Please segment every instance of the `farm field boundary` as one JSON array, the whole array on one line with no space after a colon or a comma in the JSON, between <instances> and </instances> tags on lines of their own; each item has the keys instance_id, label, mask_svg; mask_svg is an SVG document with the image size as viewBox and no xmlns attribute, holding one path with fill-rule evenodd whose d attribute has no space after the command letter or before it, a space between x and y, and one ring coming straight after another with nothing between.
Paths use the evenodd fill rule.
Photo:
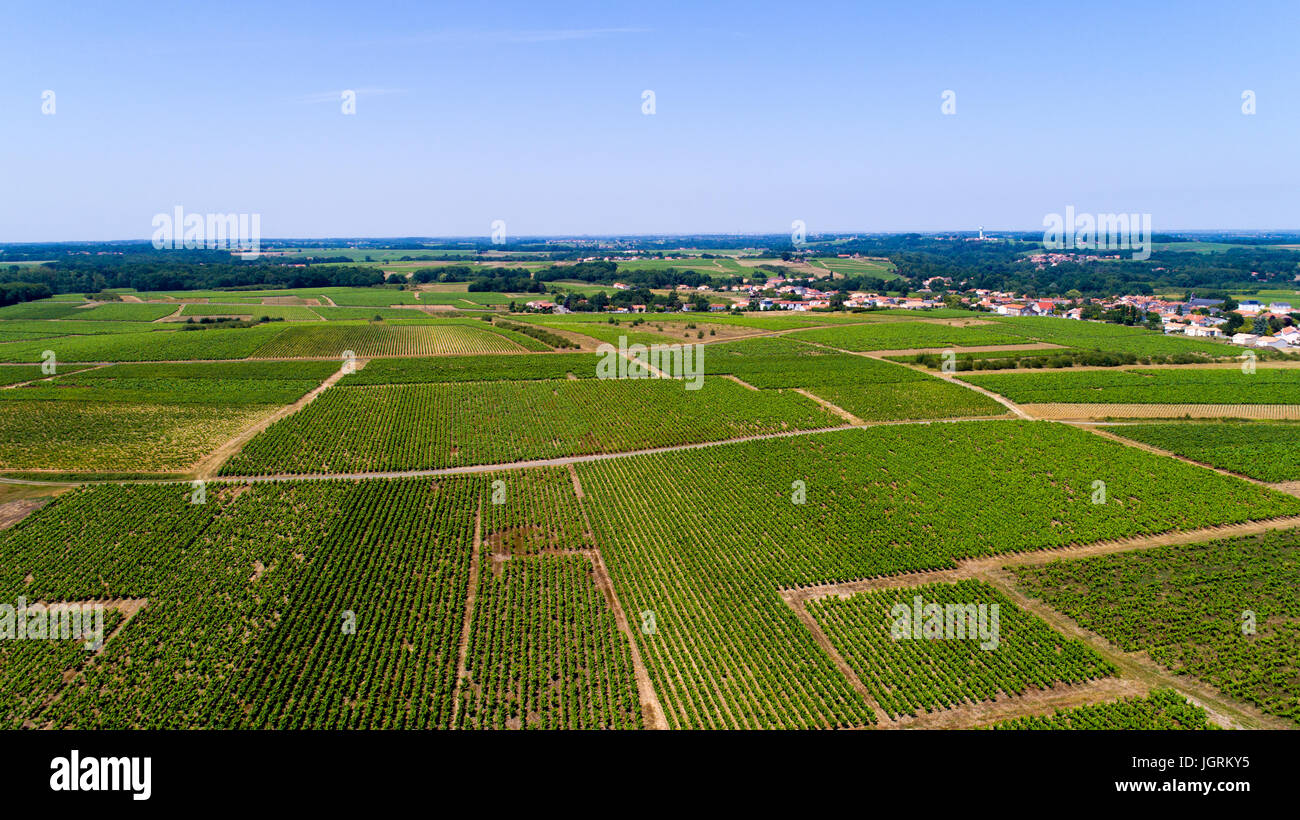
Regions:
<instances>
[{"instance_id":1,"label":"farm field boundary","mask_svg":"<svg viewBox=\"0 0 1300 820\"><path fill-rule=\"evenodd\" d=\"M195 477L208 480L215 476L222 464L240 449L246 443L273 423L302 409L345 375L344 369L340 367L317 387L295 402L267 415L242 431L236 436L214 450L198 462L191 471ZM366 360L357 359L355 364L357 371L365 366Z\"/></svg>"},{"instance_id":2,"label":"farm field boundary","mask_svg":"<svg viewBox=\"0 0 1300 820\"><path fill-rule=\"evenodd\" d=\"M477 594L480 568L480 553L482 545L482 505L480 500L475 516L473 541L470 565L470 582L467 590L462 623L457 652L456 687L458 691L465 684L467 677L467 654L470 642ZM457 697L453 701L451 726L456 727L461 707L461 698Z\"/></svg>"},{"instance_id":3,"label":"farm field boundary","mask_svg":"<svg viewBox=\"0 0 1300 820\"><path fill-rule=\"evenodd\" d=\"M1066 422L1108 439L1159 455L1175 459L1190 464L1283 492L1300 496L1300 481L1268 482L1240 473L1212 465L1136 439L1118 435L1103 428L1107 426L1130 426L1123 423L1093 422Z\"/></svg>"},{"instance_id":4,"label":"farm field boundary","mask_svg":"<svg viewBox=\"0 0 1300 820\"><path fill-rule=\"evenodd\" d=\"M961 560L954 569L917 572L846 582L780 590L780 596L842 671L849 669L806 607L808 602L835 596L848 597L861 592L910 588L927 584L977 580L992 585L1014 603L1065 636L1082 639L1120 670L1119 677L1083 684L1032 690L1025 695L960 706L915 717L891 719L874 700L868 699L878 718L880 728L972 728L1012 717L1050 713L1058 708L1086 705L1147 692L1158 687L1171 688L1210 713L1214 721L1227 728L1294 728L1290 723L1223 695L1210 687L1164 669L1143 652L1131 653L1122 651L1097 634L1080 626L1071 618L1021 592L1006 567L1123 552L1255 534L1300 526L1300 515L1105 541L1038 551ZM862 683L850 669L845 675L858 691Z\"/></svg>"},{"instance_id":5,"label":"farm field boundary","mask_svg":"<svg viewBox=\"0 0 1300 820\"><path fill-rule=\"evenodd\" d=\"M45 604L52 612L66 608L97 604L107 610L116 611L120 616L120 620L109 633L103 636L103 643L93 654L88 653L84 661L64 671L64 685L45 699L41 709L49 708L62 697L68 686L79 680L113 639L123 631L129 623L148 603L148 598L120 598L104 601L70 601L54 602ZM34 722L26 721L23 728L38 728ZM37 601L30 605L35 606L45 603Z\"/></svg>"},{"instance_id":6,"label":"farm field boundary","mask_svg":"<svg viewBox=\"0 0 1300 820\"><path fill-rule=\"evenodd\" d=\"M619 631L629 648L633 666L634 677L645 728L656 730L667 730L669 726L638 645L631 631L629 620L613 585L612 580L598 546L594 545L594 533L583 501L585 494L575 467L571 463L568 468L584 529L584 538L592 547L581 552L591 563L596 586L600 589L613 613Z\"/></svg>"},{"instance_id":7,"label":"farm field boundary","mask_svg":"<svg viewBox=\"0 0 1300 820\"><path fill-rule=\"evenodd\" d=\"M938 355L949 351L957 353L1006 352L1020 352L1028 350L1041 350L1054 349L1067 350L1071 349L1061 345L1043 342L1028 344L1004 344L955 347L951 346L943 347L934 347L893 350L860 351L873 358L885 360L889 357L910 356L925 354L931 354Z\"/></svg>"},{"instance_id":8,"label":"farm field boundary","mask_svg":"<svg viewBox=\"0 0 1300 820\"><path fill-rule=\"evenodd\" d=\"M260 475L256 476L212 475L204 479L209 482L240 484L285 481L388 479L483 473L506 470L518 470L552 466L565 466L583 463L773 439L779 439L883 426L944 424L977 421L1014 421L1012 416L942 418L938 419L877 421L806 430L783 431L729 439L620 452L557 457L549 459L402 471ZM188 481L188 474L174 478L116 479L73 481L42 481L20 478L0 477L0 484L74 487L89 484L152 484Z\"/></svg>"},{"instance_id":9,"label":"farm field boundary","mask_svg":"<svg viewBox=\"0 0 1300 820\"><path fill-rule=\"evenodd\" d=\"M1018 406L1033 418L1062 421L1104 420L1110 418L1139 418L1162 419L1201 418L1234 418L1276 420L1300 420L1300 405L1157 404L1065 403L1027 403Z\"/></svg>"}]
</instances>

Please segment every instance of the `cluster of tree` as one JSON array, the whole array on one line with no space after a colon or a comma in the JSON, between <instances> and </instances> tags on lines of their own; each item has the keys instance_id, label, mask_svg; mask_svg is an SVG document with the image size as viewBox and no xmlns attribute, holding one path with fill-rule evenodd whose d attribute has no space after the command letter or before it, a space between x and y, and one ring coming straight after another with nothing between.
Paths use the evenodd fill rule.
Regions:
<instances>
[{"instance_id":1,"label":"cluster of tree","mask_svg":"<svg viewBox=\"0 0 1300 820\"><path fill-rule=\"evenodd\" d=\"M546 289L544 283L531 277L527 269L515 269L497 268L492 270L491 275L483 275L481 271L479 276L471 281L467 287L470 292L531 293L545 293Z\"/></svg>"},{"instance_id":2,"label":"cluster of tree","mask_svg":"<svg viewBox=\"0 0 1300 820\"><path fill-rule=\"evenodd\" d=\"M412 273L411 280L419 284L426 284L436 282L458 282L471 281L480 275L478 271L466 265L457 265L426 268Z\"/></svg>"},{"instance_id":3,"label":"cluster of tree","mask_svg":"<svg viewBox=\"0 0 1300 820\"><path fill-rule=\"evenodd\" d=\"M52 291L47 285L25 282L0 282L0 306L46 298L52 295Z\"/></svg>"},{"instance_id":4,"label":"cluster of tree","mask_svg":"<svg viewBox=\"0 0 1300 820\"><path fill-rule=\"evenodd\" d=\"M469 291L482 291L530 293L546 292L546 284L564 281L576 281L594 284L611 285L617 282L629 285L629 290L620 290L612 297L622 303L649 304L654 297L648 292L652 289L671 289L681 285L696 287L703 284L725 284L697 271L668 268L660 270L620 270L615 262L602 260L568 265L552 265L533 272L523 268L467 269L438 269L437 281L470 281ZM729 281L739 284L742 280L737 278Z\"/></svg>"},{"instance_id":5,"label":"cluster of tree","mask_svg":"<svg viewBox=\"0 0 1300 820\"><path fill-rule=\"evenodd\" d=\"M0 267L0 283L24 283L44 286L52 293L79 293L128 288L144 291L210 289L269 289L336 286L371 286L384 282L383 274L376 269L349 265L292 265L272 256L256 260L239 260L226 251L208 250L156 250L146 245L131 251L109 254L88 253L64 254L43 265Z\"/></svg>"},{"instance_id":6,"label":"cluster of tree","mask_svg":"<svg viewBox=\"0 0 1300 820\"><path fill-rule=\"evenodd\" d=\"M1259 246L1230 248L1222 251L1199 252L1165 249L1153 250L1148 260L1133 259L1130 251L1119 251L1119 259L1087 258L1114 255L1116 251L1072 251L1080 260L1039 268L1027 256L1042 251L1041 235L1012 236L1008 241L976 242L913 234L849 239L835 244L835 253L852 253L889 258L909 286L918 290L936 276L952 279L951 290L984 289L1023 293L1029 297L1058 296L1075 289L1090 297L1120 294L1150 294L1164 290L1223 289L1257 286L1262 282L1292 282L1299 271L1300 256L1292 250ZM792 250L796 256L816 252L816 244ZM1153 244L1177 237L1155 236Z\"/></svg>"},{"instance_id":7,"label":"cluster of tree","mask_svg":"<svg viewBox=\"0 0 1300 820\"><path fill-rule=\"evenodd\" d=\"M870 276L834 279L834 288L844 291L918 290L928 284L941 293L983 289L1015 292L1030 298L1079 294L1084 297L1187 291L1203 296L1256 287L1267 282L1292 282L1300 269L1296 251L1267 246L1284 240L1274 237L1255 241L1224 237L1240 247L1208 252L1155 250L1143 261L1122 250L1118 259L1086 259L1115 253L1075 251L1078 260L1040 268L1027 257L1041 248L1041 235L1026 233L990 243L917 234L837 238L833 245L823 240L795 247L784 237L691 236L612 239L615 257L623 251L657 257L675 254L680 248L733 249L740 243L766 249L753 254L774 260L751 272L749 282L762 284L770 273L788 277L793 270L778 261L831 252L890 258L902 278L890 283ZM349 262L339 251L370 251L371 243L343 239L320 242L322 256L309 259L264 256L257 261L236 259L223 249L156 250L148 243L36 243L0 246L0 284L22 286L7 289L4 298L20 301L41 292L29 286L44 286L50 293L97 292L109 287L154 290L368 286L386 281L381 271ZM524 268L483 269L461 264L416 271L414 282L465 281L476 291L543 293L546 284L568 279L594 284L628 283L637 293L621 303L653 303L642 291L708 284L725 286L746 283L744 276L720 280L690 269L629 270L610 260L548 266L533 273ZM592 254L589 243L558 244L534 239L496 246L487 241L425 241L413 238L373 244L374 250L410 250L403 258L464 262L466 249L481 258L509 250L512 261L561 261ZM1121 323L1144 324L1147 317L1118 316ZM268 239L262 249L299 246ZM46 261L41 265L6 265L5 261ZM1156 236L1153 241L1177 238Z\"/></svg>"},{"instance_id":8,"label":"cluster of tree","mask_svg":"<svg viewBox=\"0 0 1300 820\"><path fill-rule=\"evenodd\" d=\"M1148 311L1144 311L1132 305L1120 305L1104 311L1098 306L1094 304L1084 305L1080 312L1083 319L1099 319L1106 322L1130 326L1143 326L1148 329L1157 330L1162 329L1162 324L1159 314Z\"/></svg>"},{"instance_id":9,"label":"cluster of tree","mask_svg":"<svg viewBox=\"0 0 1300 820\"><path fill-rule=\"evenodd\" d=\"M612 284L617 281L634 287L662 289L685 285L694 287L715 282L710 276L699 271L670 268L655 270L620 270L614 261L595 261L566 266L550 266L537 272L536 278L543 281L574 280L596 284Z\"/></svg>"},{"instance_id":10,"label":"cluster of tree","mask_svg":"<svg viewBox=\"0 0 1300 820\"><path fill-rule=\"evenodd\" d=\"M601 312L611 309L630 308L634 305L644 305L649 312L664 311L674 312L680 310L686 305L690 305L693 310L705 312L709 310L709 301L697 293L680 294L675 290L665 294L655 294L644 288L615 291L611 294L602 291L588 296L572 293L557 294L558 304L573 312Z\"/></svg>"}]
</instances>

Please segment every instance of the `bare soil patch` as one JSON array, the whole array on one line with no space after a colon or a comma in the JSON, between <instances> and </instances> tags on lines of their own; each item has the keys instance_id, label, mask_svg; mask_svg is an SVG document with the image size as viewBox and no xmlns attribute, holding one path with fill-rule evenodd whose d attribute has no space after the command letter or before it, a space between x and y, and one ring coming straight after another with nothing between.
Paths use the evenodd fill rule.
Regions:
<instances>
[{"instance_id":1,"label":"bare soil patch","mask_svg":"<svg viewBox=\"0 0 1300 820\"><path fill-rule=\"evenodd\" d=\"M0 503L0 530L8 529L48 503L49 499L22 499Z\"/></svg>"},{"instance_id":2,"label":"bare soil patch","mask_svg":"<svg viewBox=\"0 0 1300 820\"><path fill-rule=\"evenodd\" d=\"M1115 418L1177 419L1188 418L1225 418L1279 420L1300 420L1300 405L1155 404L1061 403L1021 404L1023 411L1036 418L1054 420L1101 420Z\"/></svg>"}]
</instances>

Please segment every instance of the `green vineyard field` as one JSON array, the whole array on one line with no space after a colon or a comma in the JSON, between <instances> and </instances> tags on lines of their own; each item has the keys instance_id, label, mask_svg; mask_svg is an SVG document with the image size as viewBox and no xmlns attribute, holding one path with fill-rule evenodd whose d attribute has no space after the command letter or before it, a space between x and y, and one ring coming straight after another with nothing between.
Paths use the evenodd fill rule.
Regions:
<instances>
[{"instance_id":1,"label":"green vineyard field","mask_svg":"<svg viewBox=\"0 0 1300 820\"><path fill-rule=\"evenodd\" d=\"M1027 716L1000 722L987 728L996 730L1207 730L1219 728L1210 722L1204 710L1190 703L1173 690L1153 690L1148 696L1055 711L1051 716Z\"/></svg>"},{"instance_id":2,"label":"green vineyard field","mask_svg":"<svg viewBox=\"0 0 1300 820\"><path fill-rule=\"evenodd\" d=\"M296 474L408 470L521 461L659 447L771 433L839 426L842 421L810 400L793 393L755 392L724 379L707 379L701 390L686 390L682 381L657 379L635 380L577 380L385 385L331 388L300 412L278 422L256 437L221 469L225 475Z\"/></svg>"},{"instance_id":3,"label":"green vineyard field","mask_svg":"<svg viewBox=\"0 0 1300 820\"><path fill-rule=\"evenodd\" d=\"M1168 404L1300 404L1300 370L1260 368L1249 375L1238 369L1212 369L1180 368L1167 370L1072 371L1022 372L995 375L960 373L960 379L996 392L1018 403L1143 403Z\"/></svg>"},{"instance_id":4,"label":"green vineyard field","mask_svg":"<svg viewBox=\"0 0 1300 820\"><path fill-rule=\"evenodd\" d=\"M1300 674L1300 589L1295 582L1300 563L1300 530L1284 530L1246 537L1073 560L1056 561L1042 566L1012 568L1022 588L1129 652L1144 651L1159 663L1181 674L1194 676L1267 712L1300 723L1300 696L1294 684Z\"/></svg>"},{"instance_id":5,"label":"green vineyard field","mask_svg":"<svg viewBox=\"0 0 1300 820\"><path fill-rule=\"evenodd\" d=\"M696 728L730 726L791 728L864 725L872 721L870 708L836 671L777 590L951 566L957 558L1053 547L1300 513L1300 500L1121 445L1063 425L1011 421L889 426L576 464L595 536L626 611L657 613L657 633L635 636L671 726ZM1107 504L1091 503L1097 480L1108 487ZM804 504L795 503L797 482L803 482Z\"/></svg>"},{"instance_id":6,"label":"green vineyard field","mask_svg":"<svg viewBox=\"0 0 1300 820\"><path fill-rule=\"evenodd\" d=\"M961 704L993 700L1002 695L1022 695L1032 687L1045 691L1057 683L1079 683L1114 675L1118 670L1078 640L1063 638L1035 616L1022 611L989 585L971 580L950 584L933 584L852 595L848 598L831 597L810 602L807 609L886 713L892 717L935 711ZM918 596L923 606L983 607L986 614L998 606L997 643L990 643L988 636L994 634L990 613L984 617L985 634L975 632L976 619L962 620L960 638L940 632L934 638L922 636L920 618L914 631L896 630L892 608L900 604L910 613Z\"/></svg>"},{"instance_id":7,"label":"green vineyard field","mask_svg":"<svg viewBox=\"0 0 1300 820\"><path fill-rule=\"evenodd\" d=\"M1185 423L1117 425L1104 428L1109 432L1157 447L1208 465L1267 482L1282 482L1300 480L1300 424L1274 423L1246 423L1225 421L1211 424L1191 424Z\"/></svg>"}]
</instances>

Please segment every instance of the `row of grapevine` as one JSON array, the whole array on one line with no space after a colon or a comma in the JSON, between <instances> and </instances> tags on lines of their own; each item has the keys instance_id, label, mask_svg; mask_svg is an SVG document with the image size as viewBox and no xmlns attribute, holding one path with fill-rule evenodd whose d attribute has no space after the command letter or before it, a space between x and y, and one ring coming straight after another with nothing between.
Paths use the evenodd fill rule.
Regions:
<instances>
[{"instance_id":1,"label":"row of grapevine","mask_svg":"<svg viewBox=\"0 0 1300 820\"><path fill-rule=\"evenodd\" d=\"M641 715L629 648L618 631L611 610L594 581L591 562L583 555L549 555L532 557L514 556L481 572L467 659L467 677L460 690L461 706L458 725L463 728L618 729L641 728Z\"/></svg>"},{"instance_id":2,"label":"row of grapevine","mask_svg":"<svg viewBox=\"0 0 1300 820\"><path fill-rule=\"evenodd\" d=\"M1262 422L1248 423L1223 421L1208 424L1198 423L1138 424L1108 427L1109 432L1163 449L1202 463L1267 482L1282 482L1300 479L1300 424Z\"/></svg>"},{"instance_id":3,"label":"row of grapevine","mask_svg":"<svg viewBox=\"0 0 1300 820\"><path fill-rule=\"evenodd\" d=\"M1300 674L1300 586L1296 582L1300 558L1300 530L1281 530L1254 536L1195 544L1168 546L1134 552L1013 568L1023 588L1128 651L1145 651L1158 662L1182 674L1195 676L1268 712L1300 723L1300 694L1294 684Z\"/></svg>"},{"instance_id":4,"label":"row of grapevine","mask_svg":"<svg viewBox=\"0 0 1300 820\"><path fill-rule=\"evenodd\" d=\"M953 566L956 559L1300 513L1300 500L1115 443L1063 425L1020 422L967 422L938 425L887 426L577 464L587 511L622 605L631 617L651 611L657 629L633 632L671 725L694 728L732 726L793 728L858 725L871 721L870 712L777 593L781 589ZM1106 503L1094 503L1097 481L1106 483Z\"/></svg>"},{"instance_id":5,"label":"row of grapevine","mask_svg":"<svg viewBox=\"0 0 1300 820\"><path fill-rule=\"evenodd\" d=\"M145 607L93 658L69 642L12 641L0 648L0 720L5 725L99 728L447 728L453 724L461 632L471 584L479 584L482 607L475 619L472 688L462 689L464 725L510 725L515 696L527 704L519 725L531 725L527 713L542 715L541 725L631 727L641 719L628 650L584 555L555 553L586 545L581 515L568 471L548 470L418 480L285 482L210 486L203 504L193 504L189 485L95 485L63 496L0 536L0 596L6 600L87 601L146 598ZM494 562L492 545L516 532L540 533L527 551L547 553ZM476 516L483 514L481 577L470 578Z\"/></svg>"},{"instance_id":6,"label":"row of grapevine","mask_svg":"<svg viewBox=\"0 0 1300 820\"><path fill-rule=\"evenodd\" d=\"M1049 716L1026 716L998 723L986 728L997 730L1206 730L1218 728L1209 719L1205 711L1189 702L1173 690L1157 689L1145 696L1061 710Z\"/></svg>"},{"instance_id":7,"label":"row of grapevine","mask_svg":"<svg viewBox=\"0 0 1300 820\"><path fill-rule=\"evenodd\" d=\"M1117 674L1116 668L1078 640L1064 638L1036 617L1020 609L989 585L974 581L963 581L953 584L932 584L858 594L848 598L831 597L808 603L809 612L880 705L892 717L936 711L959 704L993 700L1000 695L1022 695L1031 687L1046 689L1059 682L1077 683ZM924 605L983 607L987 635L976 634L974 621L962 621L960 638L948 633L934 639L922 636L923 617L914 624L910 619L901 637L896 637L893 607L900 604L911 614L918 596ZM989 613L997 606L996 630Z\"/></svg>"},{"instance_id":8,"label":"row of grapevine","mask_svg":"<svg viewBox=\"0 0 1300 820\"><path fill-rule=\"evenodd\" d=\"M1197 404L1300 404L1300 370L1260 367L1251 374L1236 368L1143 370L1139 369L1111 370L1020 372L994 374L962 374L962 379L1005 396L1018 403L1121 403Z\"/></svg>"},{"instance_id":9,"label":"row of grapevine","mask_svg":"<svg viewBox=\"0 0 1300 820\"><path fill-rule=\"evenodd\" d=\"M387 356L419 356L500 352L519 352L523 346L490 329L468 323L448 324L389 325L385 324L353 325L331 323L324 325L294 325L260 347L251 356L255 358L341 357L348 350L360 357Z\"/></svg>"},{"instance_id":10,"label":"row of grapevine","mask_svg":"<svg viewBox=\"0 0 1300 820\"><path fill-rule=\"evenodd\" d=\"M58 362L145 362L244 359L290 328L282 323L234 329L168 330L178 325L138 324L123 322L93 323L114 326L119 331L89 335L72 335L28 341L17 341L0 344L0 362L40 363L46 351L53 351ZM40 324L51 330L68 325L67 332L76 333L71 325L84 323L52 321L24 324ZM342 351L330 351L328 356L340 355Z\"/></svg>"},{"instance_id":11,"label":"row of grapevine","mask_svg":"<svg viewBox=\"0 0 1300 820\"><path fill-rule=\"evenodd\" d=\"M838 426L844 422L809 399L793 393L749 390L728 379L712 378L698 390L686 390L682 381L658 379L533 381L333 387L302 410L274 424L252 440L223 466L223 475L389 471L510 462L713 441L767 433Z\"/></svg>"},{"instance_id":12,"label":"row of grapevine","mask_svg":"<svg viewBox=\"0 0 1300 820\"><path fill-rule=\"evenodd\" d=\"M787 338L811 342L850 351L898 350L917 348L959 347L1028 344L1026 339L1009 332L997 325L988 324L969 327L954 326L931 322L876 322L874 323L799 331L789 334Z\"/></svg>"},{"instance_id":13,"label":"row of grapevine","mask_svg":"<svg viewBox=\"0 0 1300 820\"><path fill-rule=\"evenodd\" d=\"M596 378L600 356L589 353L557 353L544 355L525 354L442 357L415 359L384 358L369 362L365 368L345 377L339 382L339 386L479 381L555 380L573 376L577 378Z\"/></svg>"}]
</instances>

